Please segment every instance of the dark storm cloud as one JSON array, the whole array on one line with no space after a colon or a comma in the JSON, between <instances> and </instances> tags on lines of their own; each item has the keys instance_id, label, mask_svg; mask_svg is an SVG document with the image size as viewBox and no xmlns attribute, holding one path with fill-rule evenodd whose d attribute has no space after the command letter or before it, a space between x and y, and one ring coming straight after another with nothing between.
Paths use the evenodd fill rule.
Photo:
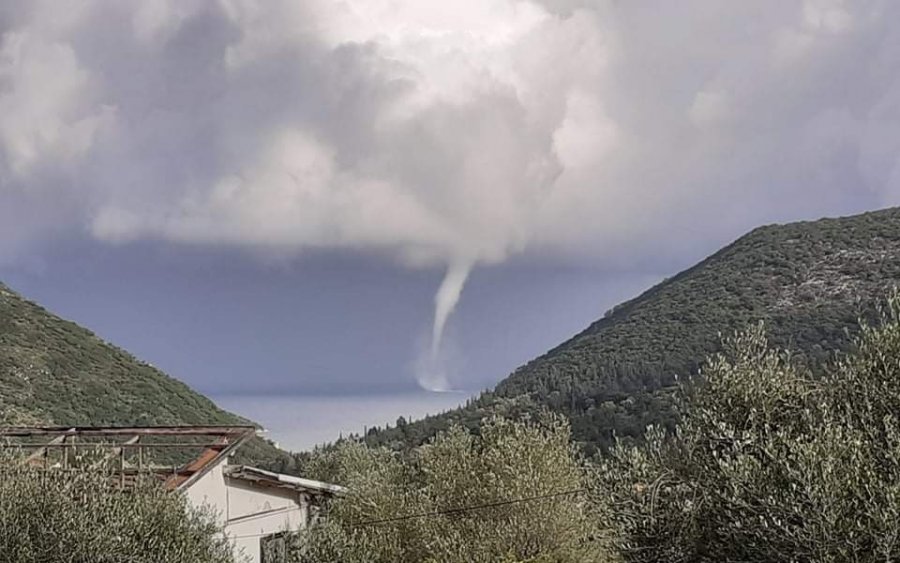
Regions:
<instances>
[{"instance_id":1,"label":"dark storm cloud","mask_svg":"<svg viewBox=\"0 0 900 563\"><path fill-rule=\"evenodd\" d=\"M900 12L896 3L831 1L732 3L697 0L676 6L660 2L499 1L458 3L451 11L436 2L79 2L62 12L54 2L18 3L3 9L0 63L0 179L4 197L5 253L9 255L33 237L78 228L106 242L156 238L179 242L260 246L291 252L306 247L375 249L414 263L493 262L529 248L602 255L644 248L674 227L686 239L699 219L715 232L762 221L897 203L898 193L898 35L889 24Z\"/></svg>"},{"instance_id":2,"label":"dark storm cloud","mask_svg":"<svg viewBox=\"0 0 900 563\"><path fill-rule=\"evenodd\" d=\"M289 255L312 248L380 253L409 265L444 265L450 272L438 294L434 337L437 341L472 267L525 253L540 259L598 259L626 264L694 253L702 241L723 239L763 222L851 212L900 203L900 28L900 3L874 0L718 1L462 0L458 2L320 1L154 1L118 3L83 1L60 7L56 2L13 3L0 9L0 258L12 258L37 241L80 233L106 244L158 239L174 244L236 246ZM443 385L439 374L428 385Z\"/></svg>"}]
</instances>

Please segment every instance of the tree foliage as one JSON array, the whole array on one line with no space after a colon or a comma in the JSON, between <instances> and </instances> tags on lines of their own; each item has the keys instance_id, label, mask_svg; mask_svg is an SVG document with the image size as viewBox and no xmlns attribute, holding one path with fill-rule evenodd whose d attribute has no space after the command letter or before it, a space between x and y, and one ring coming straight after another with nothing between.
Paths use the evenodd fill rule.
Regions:
<instances>
[{"instance_id":1,"label":"tree foliage","mask_svg":"<svg viewBox=\"0 0 900 563\"><path fill-rule=\"evenodd\" d=\"M895 561L900 554L900 299L893 298L879 328L863 327L854 350L818 376L799 364L789 354L770 349L760 326L728 341L725 352L713 358L702 374L702 381L688 393L685 415L672 438L657 428L649 430L644 446L618 446L598 465L595 495L610 526L619 531L618 546L627 562L708 561L781 562Z\"/></svg>"},{"instance_id":2,"label":"tree foliage","mask_svg":"<svg viewBox=\"0 0 900 563\"><path fill-rule=\"evenodd\" d=\"M549 415L531 423L492 417L476 435L456 426L406 455L347 441L335 450L323 452L307 466L311 471L319 471L348 487L348 493L329 506L328 519L297 540L293 550L296 562L371 563L539 562L576 563L608 560L603 542L599 540L596 517L580 492L585 487L583 463L571 443L569 426L561 418Z\"/></svg>"},{"instance_id":3,"label":"tree foliage","mask_svg":"<svg viewBox=\"0 0 900 563\"><path fill-rule=\"evenodd\" d=\"M224 540L212 517L190 507L184 497L164 490L155 482L140 480L135 487L122 488L106 473L88 469L74 470L35 469L9 462L0 467L0 558L7 563L234 563L231 548Z\"/></svg>"}]
</instances>

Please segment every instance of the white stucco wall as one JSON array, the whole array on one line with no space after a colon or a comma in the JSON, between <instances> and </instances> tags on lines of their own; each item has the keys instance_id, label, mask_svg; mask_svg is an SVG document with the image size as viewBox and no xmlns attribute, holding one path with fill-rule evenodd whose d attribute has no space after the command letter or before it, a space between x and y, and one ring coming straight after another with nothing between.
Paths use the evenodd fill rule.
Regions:
<instances>
[{"instance_id":1,"label":"white stucco wall","mask_svg":"<svg viewBox=\"0 0 900 563\"><path fill-rule=\"evenodd\" d=\"M259 563L260 540L262 536L288 530L299 530L306 524L306 503L301 501L300 493L288 490L260 487L242 481L226 478L228 497L228 518L226 524L226 533L231 537L237 549L242 550L250 557L249 563Z\"/></svg>"},{"instance_id":2,"label":"white stucco wall","mask_svg":"<svg viewBox=\"0 0 900 563\"><path fill-rule=\"evenodd\" d=\"M183 489L190 503L196 507L207 507L214 513L220 525L224 525L227 519L228 495L224 474L224 468L227 464L227 459L222 459L212 467L206 473Z\"/></svg>"},{"instance_id":3,"label":"white stucco wall","mask_svg":"<svg viewBox=\"0 0 900 563\"><path fill-rule=\"evenodd\" d=\"M247 563L260 563L260 541L263 536L289 530L300 530L307 522L307 505L300 492L290 490L260 486L244 481L225 477L224 470L228 460L222 460L183 490L193 506L205 507L214 512L218 522L223 526L237 553L243 555Z\"/></svg>"}]
</instances>

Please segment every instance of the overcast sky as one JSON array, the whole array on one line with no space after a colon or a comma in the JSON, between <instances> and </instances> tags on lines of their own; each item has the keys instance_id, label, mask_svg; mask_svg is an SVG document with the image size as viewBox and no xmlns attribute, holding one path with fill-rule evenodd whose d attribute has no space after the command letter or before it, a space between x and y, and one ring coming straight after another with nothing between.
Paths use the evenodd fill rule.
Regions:
<instances>
[{"instance_id":1,"label":"overcast sky","mask_svg":"<svg viewBox=\"0 0 900 563\"><path fill-rule=\"evenodd\" d=\"M625 1L537 0L221 0L71 1L0 3L0 277L25 294L84 324L208 393L395 394L420 388L478 390L588 324L606 308L701 258L757 224L853 213L900 203L900 41L900 3L888 0Z\"/></svg>"}]
</instances>

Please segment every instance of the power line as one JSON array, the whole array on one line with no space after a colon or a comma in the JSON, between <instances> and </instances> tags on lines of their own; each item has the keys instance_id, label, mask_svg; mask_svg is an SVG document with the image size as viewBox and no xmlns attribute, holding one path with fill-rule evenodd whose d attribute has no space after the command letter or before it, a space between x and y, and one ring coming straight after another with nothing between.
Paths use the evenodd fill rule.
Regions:
<instances>
[{"instance_id":1,"label":"power line","mask_svg":"<svg viewBox=\"0 0 900 563\"><path fill-rule=\"evenodd\" d=\"M427 512L417 513L382 519L366 521L350 525L350 527L360 527L421 518L455 514L521 503L572 495L587 492L587 489L582 488L535 496L512 499L477 505L438 510Z\"/></svg>"},{"instance_id":2,"label":"power line","mask_svg":"<svg viewBox=\"0 0 900 563\"><path fill-rule=\"evenodd\" d=\"M587 488L569 490L546 494L499 501L477 505L472 505L405 515L382 519L365 521L350 525L351 528L382 524L428 517L456 514L534 501L573 495L588 492ZM264 533L260 534L228 535L229 539L242 539L266 536L272 533Z\"/></svg>"},{"instance_id":3,"label":"power line","mask_svg":"<svg viewBox=\"0 0 900 563\"><path fill-rule=\"evenodd\" d=\"M480 510L534 501L586 493L589 489L581 488L546 494L512 499L477 505L472 505L411 514L382 519L365 521L349 525L353 528L389 523L414 519L454 514ZM243 539L271 535L267 533L264 534L230 535L229 539Z\"/></svg>"}]
</instances>

